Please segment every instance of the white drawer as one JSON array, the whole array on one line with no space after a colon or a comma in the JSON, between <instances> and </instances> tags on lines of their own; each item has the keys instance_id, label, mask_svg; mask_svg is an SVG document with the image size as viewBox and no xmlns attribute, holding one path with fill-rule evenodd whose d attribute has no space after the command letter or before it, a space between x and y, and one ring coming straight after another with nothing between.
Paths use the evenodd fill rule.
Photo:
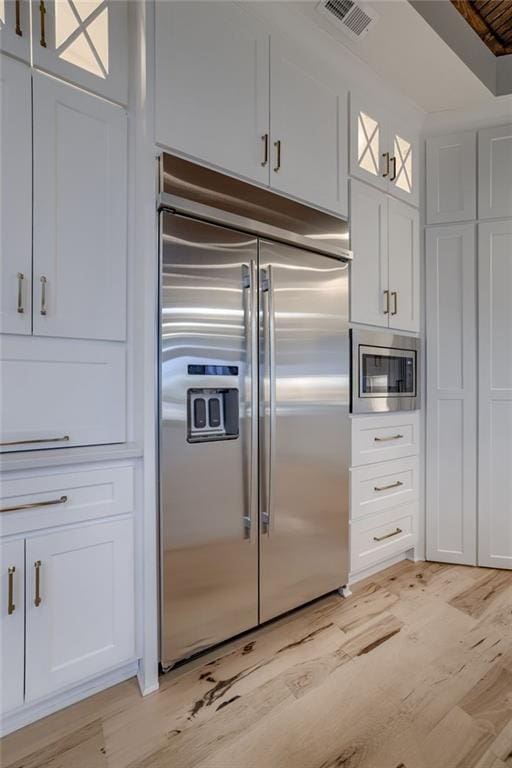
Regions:
<instances>
[{"instance_id":1,"label":"white drawer","mask_svg":"<svg viewBox=\"0 0 512 768\"><path fill-rule=\"evenodd\" d=\"M371 517L352 521L350 525L351 531L351 573L363 570L381 561L406 551L415 546L417 532L418 502L413 503L375 515Z\"/></svg>"},{"instance_id":2,"label":"white drawer","mask_svg":"<svg viewBox=\"0 0 512 768\"><path fill-rule=\"evenodd\" d=\"M351 420L352 428L352 466L357 466L415 455L419 454L420 449L419 436L419 411L412 411L395 414L384 414L376 416L353 416Z\"/></svg>"},{"instance_id":3,"label":"white drawer","mask_svg":"<svg viewBox=\"0 0 512 768\"><path fill-rule=\"evenodd\" d=\"M350 469L350 477L351 519L356 519L366 515L380 512L409 502L416 501L419 497L419 458L415 456L401 459L357 467Z\"/></svg>"},{"instance_id":4,"label":"white drawer","mask_svg":"<svg viewBox=\"0 0 512 768\"><path fill-rule=\"evenodd\" d=\"M134 512L134 465L123 465L94 469L83 469L76 471L16 472L2 476L0 504L0 535L4 536L28 532L34 530ZM37 505L23 509L24 505Z\"/></svg>"}]
</instances>

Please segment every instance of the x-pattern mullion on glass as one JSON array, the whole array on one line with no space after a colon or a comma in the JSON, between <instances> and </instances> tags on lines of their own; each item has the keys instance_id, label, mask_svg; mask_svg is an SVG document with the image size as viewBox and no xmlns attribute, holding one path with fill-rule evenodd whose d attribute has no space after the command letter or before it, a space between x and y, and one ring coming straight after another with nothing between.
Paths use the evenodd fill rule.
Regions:
<instances>
[{"instance_id":1,"label":"x-pattern mullion on glass","mask_svg":"<svg viewBox=\"0 0 512 768\"><path fill-rule=\"evenodd\" d=\"M93 23L106 9L108 0L104 0L88 15L83 20L73 0L67 0L67 5L73 16L77 25L75 29L67 35L61 45L56 48L56 52L59 56L66 52L75 41L81 36L85 39L97 65L105 79L109 74L100 56L92 39L88 29Z\"/></svg>"},{"instance_id":2,"label":"x-pattern mullion on glass","mask_svg":"<svg viewBox=\"0 0 512 768\"><path fill-rule=\"evenodd\" d=\"M378 149L379 127L378 123L370 118L362 112L358 115L359 145L359 155L358 160L359 166L367 170L377 176L379 169L378 156Z\"/></svg>"}]
</instances>

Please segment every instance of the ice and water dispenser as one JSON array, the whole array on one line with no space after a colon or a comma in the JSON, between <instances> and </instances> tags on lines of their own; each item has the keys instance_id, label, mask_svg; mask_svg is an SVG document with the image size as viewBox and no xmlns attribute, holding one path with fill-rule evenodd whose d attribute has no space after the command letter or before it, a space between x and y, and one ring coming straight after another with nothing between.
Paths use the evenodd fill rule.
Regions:
<instances>
[{"instance_id":1,"label":"ice and water dispenser","mask_svg":"<svg viewBox=\"0 0 512 768\"><path fill-rule=\"evenodd\" d=\"M239 395L238 388L213 387L201 388L194 387L187 390L187 417L188 431L187 438L188 442L200 442L233 439L239 437ZM238 376L238 366L200 365L188 365L188 375L215 376Z\"/></svg>"}]
</instances>

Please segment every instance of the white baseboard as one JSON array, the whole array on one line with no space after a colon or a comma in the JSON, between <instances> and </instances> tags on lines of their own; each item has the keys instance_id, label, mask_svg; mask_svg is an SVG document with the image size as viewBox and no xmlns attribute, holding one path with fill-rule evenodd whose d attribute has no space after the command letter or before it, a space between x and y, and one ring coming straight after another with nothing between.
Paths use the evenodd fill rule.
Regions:
<instances>
[{"instance_id":1,"label":"white baseboard","mask_svg":"<svg viewBox=\"0 0 512 768\"><path fill-rule=\"evenodd\" d=\"M60 692L52 696L34 703L29 703L4 715L0 724L0 736L4 736L25 726L101 691L113 686L137 675L139 663L135 660L107 673L65 691Z\"/></svg>"}]
</instances>

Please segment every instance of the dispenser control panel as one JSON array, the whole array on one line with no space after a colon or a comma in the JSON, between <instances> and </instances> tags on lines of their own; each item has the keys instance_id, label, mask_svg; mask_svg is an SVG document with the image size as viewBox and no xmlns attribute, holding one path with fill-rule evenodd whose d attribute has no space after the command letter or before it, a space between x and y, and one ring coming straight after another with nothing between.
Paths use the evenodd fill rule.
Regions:
<instances>
[{"instance_id":1,"label":"dispenser control panel","mask_svg":"<svg viewBox=\"0 0 512 768\"><path fill-rule=\"evenodd\" d=\"M234 388L221 389L217 388L195 388L188 390L187 420L188 424L188 430L187 441L194 442L233 439L239 437L239 400L238 389Z\"/></svg>"}]
</instances>

